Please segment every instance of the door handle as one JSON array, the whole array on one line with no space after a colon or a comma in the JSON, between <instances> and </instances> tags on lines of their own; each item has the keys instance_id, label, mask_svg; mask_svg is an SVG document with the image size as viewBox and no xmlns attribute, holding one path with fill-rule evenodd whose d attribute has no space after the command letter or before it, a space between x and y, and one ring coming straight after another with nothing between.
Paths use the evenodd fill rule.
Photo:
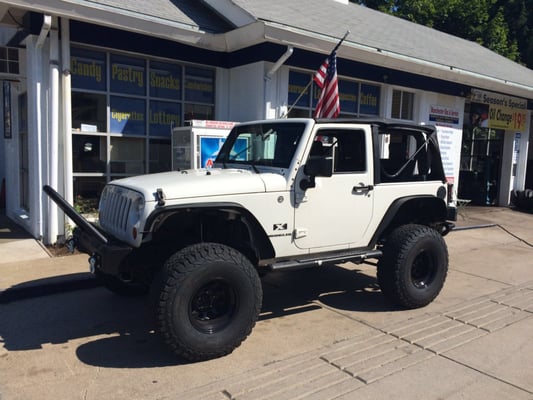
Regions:
<instances>
[{"instance_id":1,"label":"door handle","mask_svg":"<svg viewBox=\"0 0 533 400\"><path fill-rule=\"evenodd\" d=\"M365 186L355 186L353 187L353 191L355 194L366 193L367 193L373 190L375 186L371 185L367 185Z\"/></svg>"}]
</instances>

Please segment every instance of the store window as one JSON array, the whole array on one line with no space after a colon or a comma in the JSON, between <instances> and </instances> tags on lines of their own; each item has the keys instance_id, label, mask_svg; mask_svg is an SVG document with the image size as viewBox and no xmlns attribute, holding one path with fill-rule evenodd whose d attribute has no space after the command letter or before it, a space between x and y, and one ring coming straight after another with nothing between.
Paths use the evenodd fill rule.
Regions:
<instances>
[{"instance_id":1,"label":"store window","mask_svg":"<svg viewBox=\"0 0 533 400\"><path fill-rule=\"evenodd\" d=\"M392 94L391 117L392 119L410 120L410 121L414 119L414 93L395 89Z\"/></svg>"},{"instance_id":2,"label":"store window","mask_svg":"<svg viewBox=\"0 0 533 400\"><path fill-rule=\"evenodd\" d=\"M338 78L338 83L339 95L339 99L341 111L339 117L379 116L380 112L380 98L381 86L352 80ZM312 117L320 94L320 90L314 82L310 84L313 78L312 73L291 70L289 73L289 86L288 101L290 110L288 116L292 118L301 117Z\"/></svg>"},{"instance_id":3,"label":"store window","mask_svg":"<svg viewBox=\"0 0 533 400\"><path fill-rule=\"evenodd\" d=\"M4 47L0 47L0 73L19 74L19 54L18 49L14 48Z\"/></svg>"},{"instance_id":4,"label":"store window","mask_svg":"<svg viewBox=\"0 0 533 400\"><path fill-rule=\"evenodd\" d=\"M91 49L72 47L71 51L72 99L73 167L75 205L84 210L97 207L98 198L105 183L118 178L140 174L167 171L171 169L171 128L181 126L189 119L214 119L215 73L213 69Z\"/></svg>"}]
</instances>

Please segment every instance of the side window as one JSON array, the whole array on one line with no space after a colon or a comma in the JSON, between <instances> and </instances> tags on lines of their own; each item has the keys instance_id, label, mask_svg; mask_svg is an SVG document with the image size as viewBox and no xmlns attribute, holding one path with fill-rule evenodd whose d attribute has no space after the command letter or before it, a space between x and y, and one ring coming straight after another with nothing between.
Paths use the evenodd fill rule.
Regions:
<instances>
[{"instance_id":1,"label":"side window","mask_svg":"<svg viewBox=\"0 0 533 400\"><path fill-rule=\"evenodd\" d=\"M382 182L402 182L426 180L430 177L431 171L431 159L426 138L421 132L409 131L400 131L392 130L380 133L380 152L381 178Z\"/></svg>"},{"instance_id":2,"label":"side window","mask_svg":"<svg viewBox=\"0 0 533 400\"><path fill-rule=\"evenodd\" d=\"M320 130L313 144L310 155L332 155L334 159L334 173L350 173L365 172L367 168L366 161L366 157L365 134L363 130L328 130Z\"/></svg>"}]
</instances>

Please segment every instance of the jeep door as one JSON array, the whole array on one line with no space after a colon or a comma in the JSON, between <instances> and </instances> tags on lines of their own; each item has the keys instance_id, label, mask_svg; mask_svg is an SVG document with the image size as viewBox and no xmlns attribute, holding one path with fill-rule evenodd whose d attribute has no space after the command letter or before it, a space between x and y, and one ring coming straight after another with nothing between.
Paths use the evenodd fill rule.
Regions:
<instances>
[{"instance_id":1,"label":"jeep door","mask_svg":"<svg viewBox=\"0 0 533 400\"><path fill-rule=\"evenodd\" d=\"M333 174L329 177L312 177L306 175L302 167L298 173L294 191L295 208L294 243L299 249L307 249L311 252L333 250L350 247L357 247L366 245L363 240L371 220L373 211L373 183L371 129L367 124L356 127L352 124L348 126L330 125L317 131L306 157L333 157Z\"/></svg>"}]
</instances>

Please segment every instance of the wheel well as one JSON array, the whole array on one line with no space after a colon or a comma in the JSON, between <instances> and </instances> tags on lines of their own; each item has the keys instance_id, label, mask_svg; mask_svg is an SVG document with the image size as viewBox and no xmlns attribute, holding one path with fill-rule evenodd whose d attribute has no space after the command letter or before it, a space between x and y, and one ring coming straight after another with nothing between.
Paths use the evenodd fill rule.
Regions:
<instances>
[{"instance_id":1,"label":"wheel well","mask_svg":"<svg viewBox=\"0 0 533 400\"><path fill-rule=\"evenodd\" d=\"M245 255L255 266L260 259L274 257L274 249L265 232L253 215L246 210L239 207L229 207L215 207L179 208L160 211L156 217L150 219L151 224L147 226L151 236L150 246L158 246L168 256L178 250L192 244L206 242L220 243L234 248Z\"/></svg>"},{"instance_id":2,"label":"wheel well","mask_svg":"<svg viewBox=\"0 0 533 400\"><path fill-rule=\"evenodd\" d=\"M398 199L390 206L382 220L372 239L372 245L377 244L382 239L399 226L409 224L417 224L430 226L434 226L446 221L447 211L445 202L437 197L429 196L417 196L415 197L409 197Z\"/></svg>"}]
</instances>

